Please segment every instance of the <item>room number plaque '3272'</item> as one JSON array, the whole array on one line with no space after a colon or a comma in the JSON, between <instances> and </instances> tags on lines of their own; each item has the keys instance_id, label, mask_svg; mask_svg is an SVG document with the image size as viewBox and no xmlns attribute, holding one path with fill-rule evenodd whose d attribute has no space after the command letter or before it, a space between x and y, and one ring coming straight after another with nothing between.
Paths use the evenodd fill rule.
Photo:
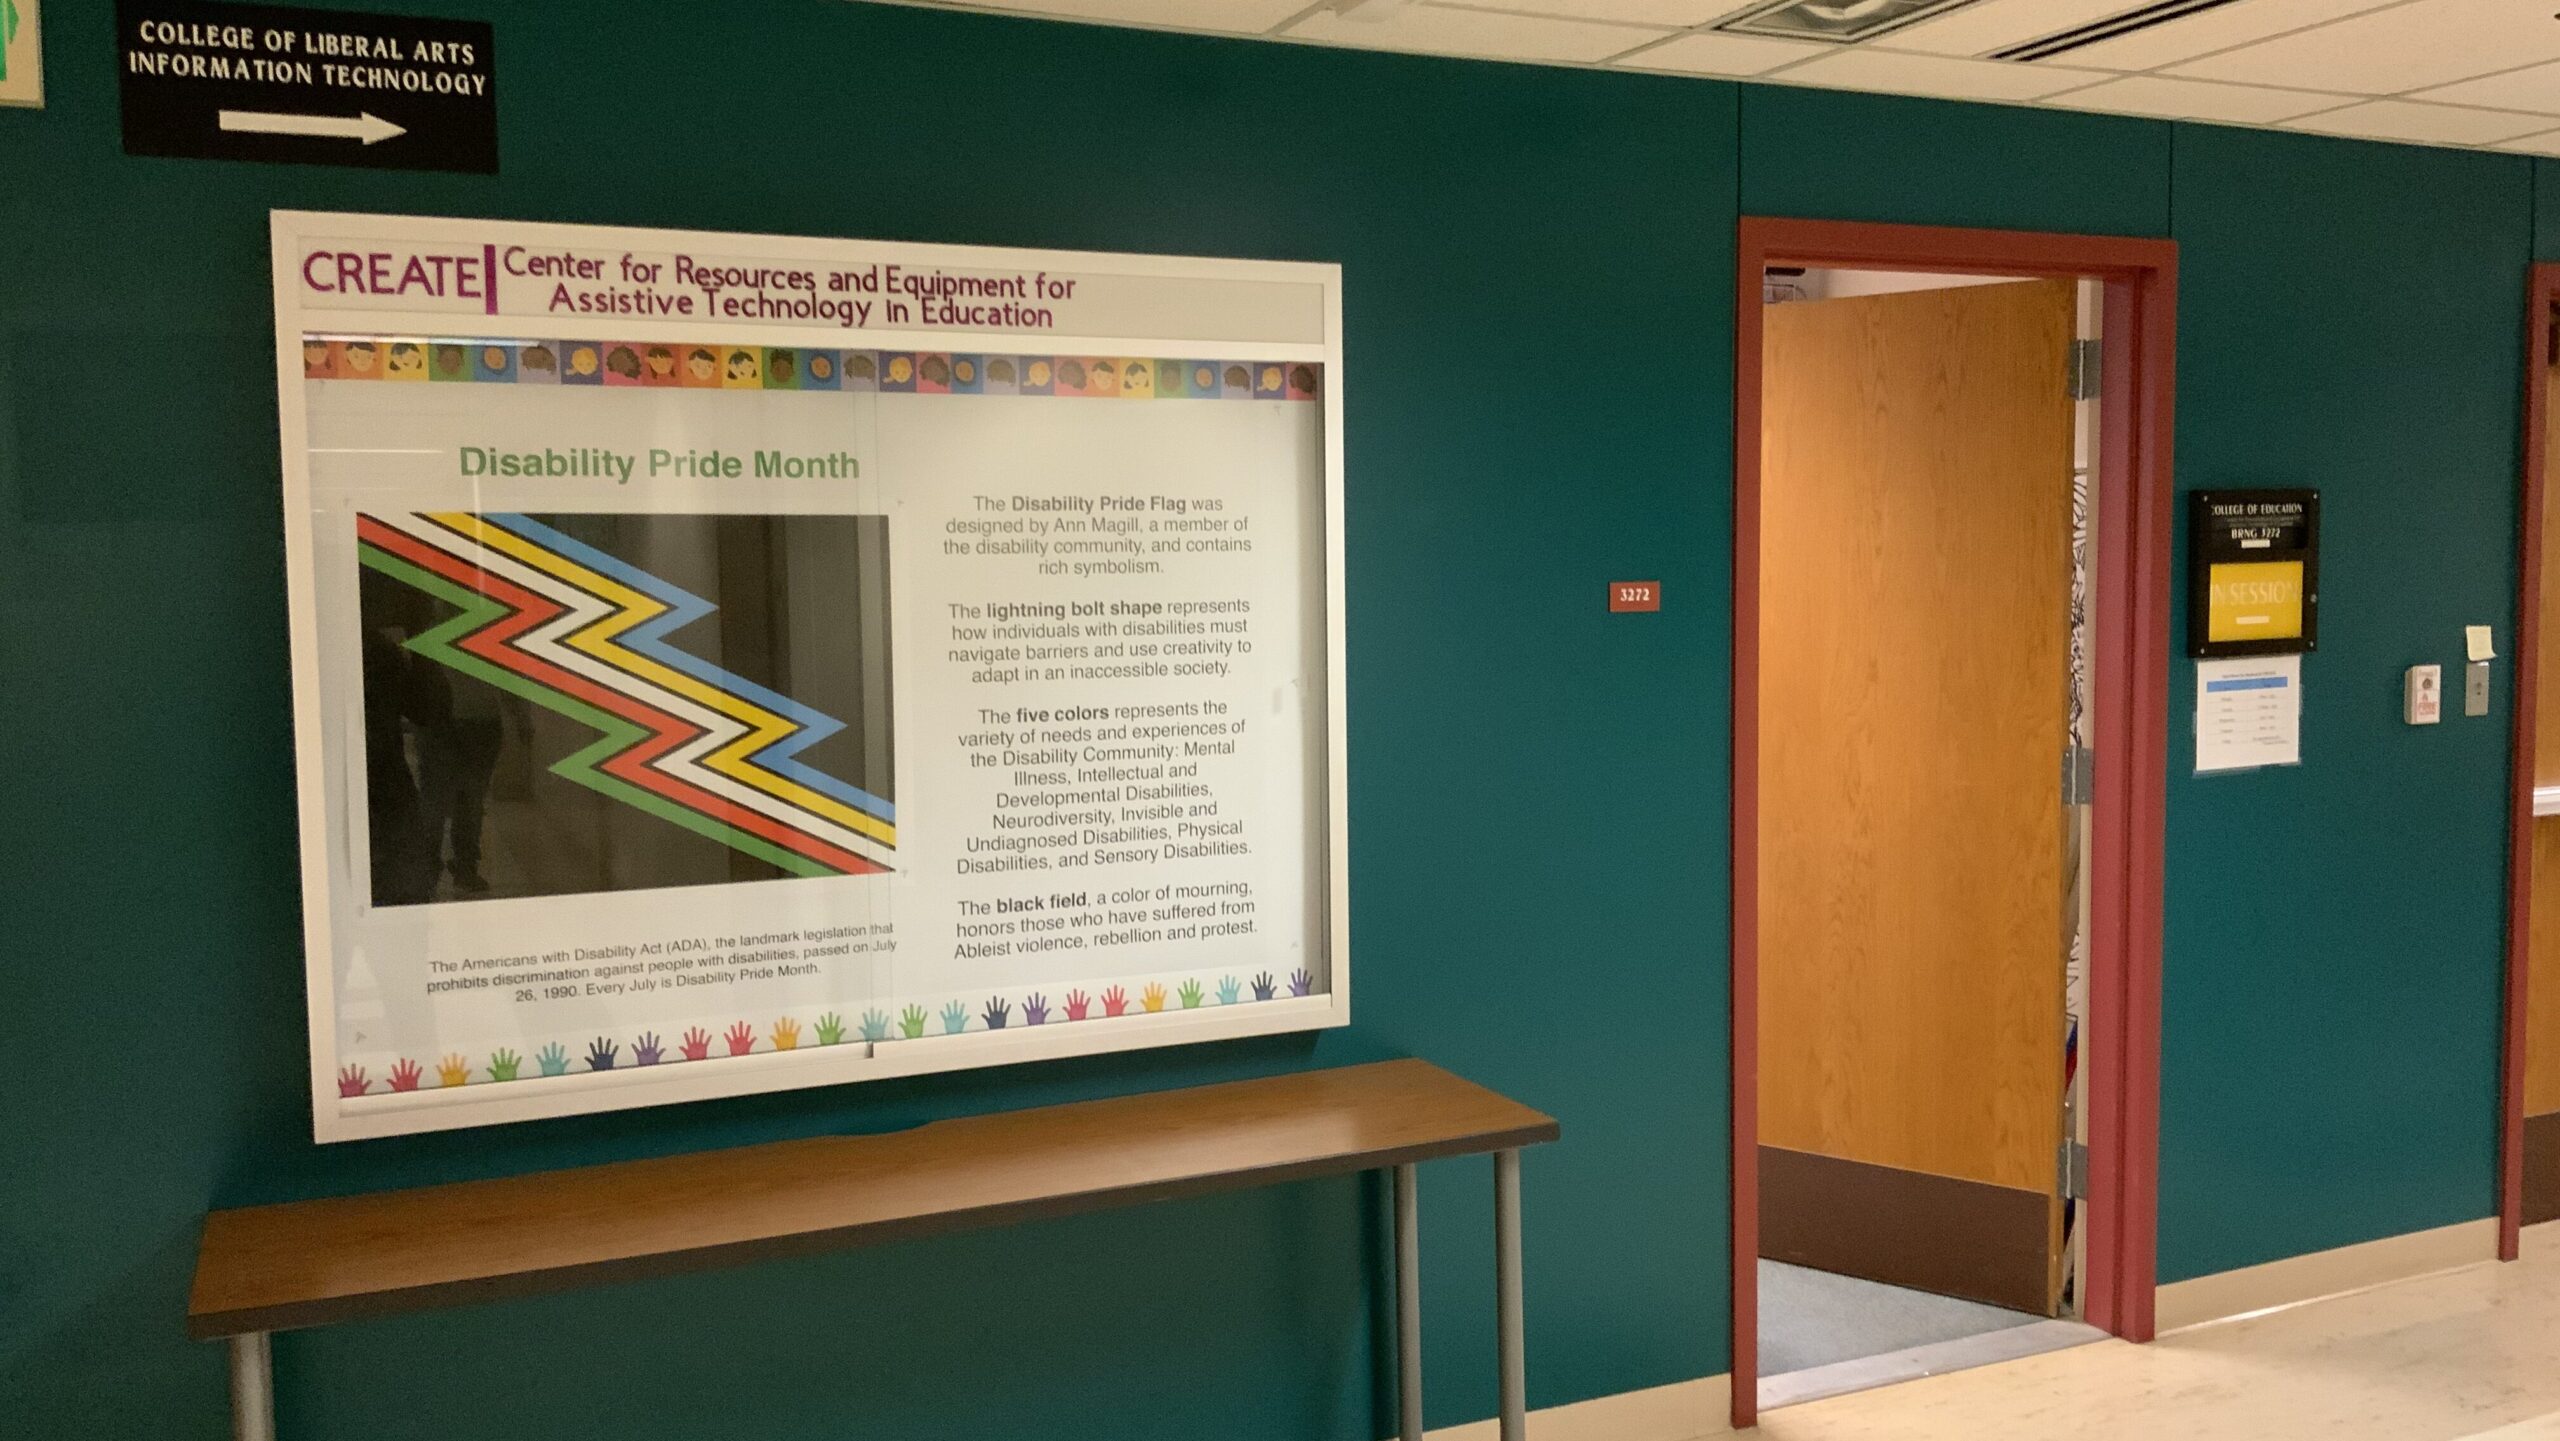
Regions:
<instances>
[{"instance_id":1,"label":"room number plaque '3272'","mask_svg":"<svg viewBox=\"0 0 2560 1441\"><path fill-rule=\"evenodd\" d=\"M1615 581L1609 585L1609 610L1614 613L1643 612L1658 612L1661 608L1661 587L1658 581Z\"/></svg>"}]
</instances>

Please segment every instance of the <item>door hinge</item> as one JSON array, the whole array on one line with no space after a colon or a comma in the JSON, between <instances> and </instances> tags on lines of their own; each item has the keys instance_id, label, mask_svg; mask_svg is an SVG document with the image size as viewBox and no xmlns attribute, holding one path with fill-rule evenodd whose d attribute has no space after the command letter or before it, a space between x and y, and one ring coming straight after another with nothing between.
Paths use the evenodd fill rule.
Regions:
<instances>
[{"instance_id":1,"label":"door hinge","mask_svg":"<svg viewBox=\"0 0 2560 1441\"><path fill-rule=\"evenodd\" d=\"M2067 808L2092 804L2094 796L2094 752L2089 748L2075 743L2066 748L2062 761L2062 802Z\"/></svg>"},{"instance_id":2,"label":"door hinge","mask_svg":"<svg viewBox=\"0 0 2560 1441\"><path fill-rule=\"evenodd\" d=\"M2080 339L2074 341L2069 354L2068 378L2070 397L2076 401L2094 400L2100 395L2102 343L2099 339Z\"/></svg>"},{"instance_id":3,"label":"door hinge","mask_svg":"<svg viewBox=\"0 0 2560 1441\"><path fill-rule=\"evenodd\" d=\"M2084 1199L2088 1193L2088 1173L2089 1157L2086 1145L2076 1141L2066 1140L2059 1145L2057 1160L2057 1171L2060 1182L2062 1198L2068 1200Z\"/></svg>"}]
</instances>

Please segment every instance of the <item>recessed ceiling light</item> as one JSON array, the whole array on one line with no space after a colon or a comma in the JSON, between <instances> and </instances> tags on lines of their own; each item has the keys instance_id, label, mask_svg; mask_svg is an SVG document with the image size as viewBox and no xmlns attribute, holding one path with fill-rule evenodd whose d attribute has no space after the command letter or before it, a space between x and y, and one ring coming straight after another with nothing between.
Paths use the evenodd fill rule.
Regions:
<instances>
[{"instance_id":1,"label":"recessed ceiling light","mask_svg":"<svg viewBox=\"0 0 2560 1441\"><path fill-rule=\"evenodd\" d=\"M1839 43L1854 43L1972 2L1968 0L1776 0L1718 25L1724 31Z\"/></svg>"}]
</instances>

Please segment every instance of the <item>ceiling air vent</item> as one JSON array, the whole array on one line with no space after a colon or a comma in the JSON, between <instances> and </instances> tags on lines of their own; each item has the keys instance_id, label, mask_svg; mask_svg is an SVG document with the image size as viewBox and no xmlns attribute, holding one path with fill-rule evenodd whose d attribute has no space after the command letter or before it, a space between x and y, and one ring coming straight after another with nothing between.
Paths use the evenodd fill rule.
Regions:
<instances>
[{"instance_id":1,"label":"ceiling air vent","mask_svg":"<svg viewBox=\"0 0 2560 1441\"><path fill-rule=\"evenodd\" d=\"M2035 61L2047 59L2090 45L2146 30L2178 19L2231 4L2235 0L2159 0L2127 12L1995 52L1991 58L2007 61Z\"/></svg>"},{"instance_id":2,"label":"ceiling air vent","mask_svg":"<svg viewBox=\"0 0 2560 1441\"><path fill-rule=\"evenodd\" d=\"M1779 0L1756 7L1715 27L1724 31L1793 39L1848 43L1863 41L1924 18L1958 8L1973 0Z\"/></svg>"}]
</instances>

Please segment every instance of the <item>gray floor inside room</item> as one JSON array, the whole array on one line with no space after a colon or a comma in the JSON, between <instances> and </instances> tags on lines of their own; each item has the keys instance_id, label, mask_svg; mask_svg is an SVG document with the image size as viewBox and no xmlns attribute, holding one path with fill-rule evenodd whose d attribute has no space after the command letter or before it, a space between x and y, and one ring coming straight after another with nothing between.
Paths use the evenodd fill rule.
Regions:
<instances>
[{"instance_id":1,"label":"gray floor inside room","mask_svg":"<svg viewBox=\"0 0 2560 1441\"><path fill-rule=\"evenodd\" d=\"M2031 1325L2045 1318L1763 1259L1759 1263L1759 1370L1768 1377Z\"/></svg>"}]
</instances>

